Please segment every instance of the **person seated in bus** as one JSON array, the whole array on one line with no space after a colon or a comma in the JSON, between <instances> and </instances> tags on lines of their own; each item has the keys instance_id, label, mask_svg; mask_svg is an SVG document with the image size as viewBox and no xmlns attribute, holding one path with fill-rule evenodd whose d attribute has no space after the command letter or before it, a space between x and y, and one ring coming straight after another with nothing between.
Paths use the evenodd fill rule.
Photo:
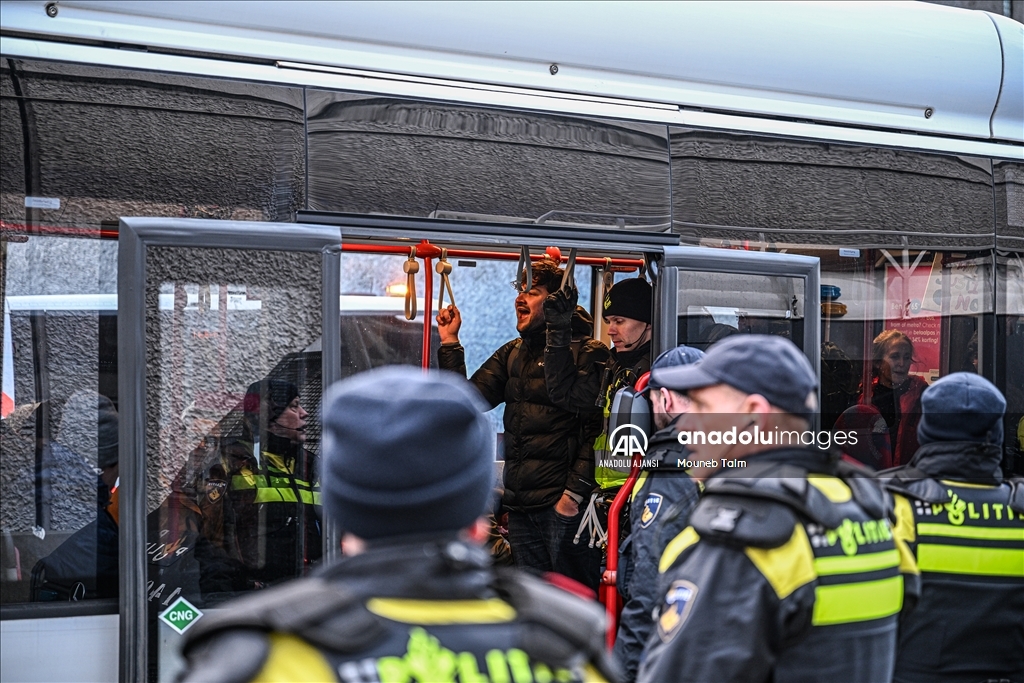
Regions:
<instances>
[{"instance_id":1,"label":"person seated in bus","mask_svg":"<svg viewBox=\"0 0 1024 683\"><path fill-rule=\"evenodd\" d=\"M893 328L882 332L874 339L872 353L872 381L862 392L858 404L873 405L880 412L888 427L893 466L900 466L908 463L918 448L917 428L921 414L921 395L928 385L922 378L910 374L914 351L913 341L904 333Z\"/></svg>"},{"instance_id":2,"label":"person seated in bus","mask_svg":"<svg viewBox=\"0 0 1024 683\"><path fill-rule=\"evenodd\" d=\"M66 464L57 470L57 475L67 470L70 461L74 461L80 469L87 469L91 476L91 509L80 517L90 521L37 563L32 572L31 591L33 601L61 601L118 597L118 513L117 498L119 430L118 414L110 399L92 391L77 392L65 403L58 440L53 446L55 457Z\"/></svg>"},{"instance_id":3,"label":"person seated in bus","mask_svg":"<svg viewBox=\"0 0 1024 683\"><path fill-rule=\"evenodd\" d=\"M249 573L248 580L255 588L302 576L322 555L319 459L305 449L307 412L300 403L298 388L293 383L278 379L264 379L249 386L244 402L245 424L253 438L251 454L232 458L227 491L234 513L234 532L241 561Z\"/></svg>"},{"instance_id":4,"label":"person seated in bus","mask_svg":"<svg viewBox=\"0 0 1024 683\"><path fill-rule=\"evenodd\" d=\"M601 414L596 406L603 365L609 358L607 347L593 338L592 320L576 303L578 292L561 290L563 271L553 261L546 260L533 264L531 285L515 297L516 327L521 336L501 346L470 378L491 408L505 403L504 424L505 467L503 505L508 512L508 536L516 566L542 571L567 570L558 563L565 536L574 535L582 515L581 504L595 488L592 442L601 429ZM462 322L459 310L451 304L436 316L441 343L438 352L438 367L466 375L465 354L458 337ZM593 584L593 577L570 574L570 578Z\"/></svg>"},{"instance_id":5,"label":"person seated in bus","mask_svg":"<svg viewBox=\"0 0 1024 683\"><path fill-rule=\"evenodd\" d=\"M657 431L652 435L645 459L652 463L644 467L629 498L629 533L620 544L617 585L624 602L612 656L622 668L626 682L635 680L644 646L654 629L652 612L659 604L658 564L669 542L688 526L690 514L698 501L699 491L697 483L684 471L677 467L677 460L688 457L688 447L679 443L679 423L690 407L690 400L683 394L658 384L660 371L699 362L705 354L696 348L680 345L659 355L651 367L650 394L653 421Z\"/></svg>"}]
</instances>

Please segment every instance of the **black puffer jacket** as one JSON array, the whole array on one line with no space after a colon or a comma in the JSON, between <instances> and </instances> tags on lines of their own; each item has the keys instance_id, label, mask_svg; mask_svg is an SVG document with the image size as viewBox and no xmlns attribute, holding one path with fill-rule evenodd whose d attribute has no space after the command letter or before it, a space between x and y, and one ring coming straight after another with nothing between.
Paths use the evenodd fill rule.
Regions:
<instances>
[{"instance_id":1,"label":"black puffer jacket","mask_svg":"<svg viewBox=\"0 0 1024 683\"><path fill-rule=\"evenodd\" d=\"M492 407L505 403L504 422L505 435L504 506L518 510L540 509L554 505L566 489L587 496L594 487L592 442L601 429L601 413L596 405L603 365L609 358L608 349L592 337L592 321L579 307L574 318L571 348L545 349L545 333L543 329L504 344L474 373L471 380ZM437 352L439 368L465 373L465 355L462 345L442 345ZM545 380L546 372L552 383Z\"/></svg>"}]
</instances>

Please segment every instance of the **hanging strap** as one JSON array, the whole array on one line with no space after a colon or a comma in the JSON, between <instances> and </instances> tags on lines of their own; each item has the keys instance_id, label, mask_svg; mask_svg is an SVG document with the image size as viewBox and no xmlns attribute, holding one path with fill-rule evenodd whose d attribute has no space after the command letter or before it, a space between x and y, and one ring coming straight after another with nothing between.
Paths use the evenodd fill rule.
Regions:
<instances>
[{"instance_id":1,"label":"hanging strap","mask_svg":"<svg viewBox=\"0 0 1024 683\"><path fill-rule=\"evenodd\" d=\"M576 260L577 250L576 248L572 248L565 266L561 283L560 289L568 293L571 289L575 287L575 282L574 273Z\"/></svg>"},{"instance_id":2,"label":"hanging strap","mask_svg":"<svg viewBox=\"0 0 1024 683\"><path fill-rule=\"evenodd\" d=\"M518 284L519 291L525 292L530 290L532 286L532 267L530 254L527 245L522 245L519 262L517 266L516 280Z\"/></svg>"},{"instance_id":3,"label":"hanging strap","mask_svg":"<svg viewBox=\"0 0 1024 683\"><path fill-rule=\"evenodd\" d=\"M414 320L417 315L417 303L415 274L419 272L419 264L415 257L416 253L416 248L412 247L408 258L403 265L403 269L407 276L405 299L405 316L407 320Z\"/></svg>"},{"instance_id":4,"label":"hanging strap","mask_svg":"<svg viewBox=\"0 0 1024 683\"><path fill-rule=\"evenodd\" d=\"M454 294L451 287L449 276L452 271L452 266L447 260L447 249L442 247L440 259L435 267L435 271L441 276L441 281L439 285L439 295L437 308L438 314L444 309L444 295L447 290L452 305L455 305Z\"/></svg>"}]
</instances>

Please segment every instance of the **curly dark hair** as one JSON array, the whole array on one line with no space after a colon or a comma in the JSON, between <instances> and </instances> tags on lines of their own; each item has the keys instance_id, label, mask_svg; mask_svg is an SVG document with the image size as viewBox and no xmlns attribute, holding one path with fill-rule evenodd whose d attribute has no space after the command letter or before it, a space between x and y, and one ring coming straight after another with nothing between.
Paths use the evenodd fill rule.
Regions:
<instances>
[{"instance_id":1,"label":"curly dark hair","mask_svg":"<svg viewBox=\"0 0 1024 683\"><path fill-rule=\"evenodd\" d=\"M554 261L548 259L544 259L532 265L533 287L543 287L550 293L554 293L560 288L564 272Z\"/></svg>"},{"instance_id":2,"label":"curly dark hair","mask_svg":"<svg viewBox=\"0 0 1024 683\"><path fill-rule=\"evenodd\" d=\"M532 287L544 287L550 293L554 293L560 288L564 272L553 260L547 258L532 263ZM512 282L513 289L519 289L519 282Z\"/></svg>"}]
</instances>

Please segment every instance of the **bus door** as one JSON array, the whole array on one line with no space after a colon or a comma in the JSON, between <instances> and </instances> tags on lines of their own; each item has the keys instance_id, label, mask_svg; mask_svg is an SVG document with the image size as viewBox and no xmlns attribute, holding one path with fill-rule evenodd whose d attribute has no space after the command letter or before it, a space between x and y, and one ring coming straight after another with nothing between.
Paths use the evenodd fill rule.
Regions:
<instances>
[{"instance_id":1,"label":"bus door","mask_svg":"<svg viewBox=\"0 0 1024 683\"><path fill-rule=\"evenodd\" d=\"M734 334L768 334L788 338L803 350L815 371L819 374L820 314L819 258L782 253L691 247L669 247L664 250L659 301L662 324L659 331L662 349L684 344L705 350L715 342Z\"/></svg>"},{"instance_id":2,"label":"bus door","mask_svg":"<svg viewBox=\"0 0 1024 683\"><path fill-rule=\"evenodd\" d=\"M188 219L125 218L119 229L118 328L120 415L119 529L120 559L120 653L122 681L171 681L181 668L180 646L187 629L224 601L306 574L323 556L324 521L320 511L318 471L321 388L338 377L338 315L339 231L333 227Z\"/></svg>"}]
</instances>

